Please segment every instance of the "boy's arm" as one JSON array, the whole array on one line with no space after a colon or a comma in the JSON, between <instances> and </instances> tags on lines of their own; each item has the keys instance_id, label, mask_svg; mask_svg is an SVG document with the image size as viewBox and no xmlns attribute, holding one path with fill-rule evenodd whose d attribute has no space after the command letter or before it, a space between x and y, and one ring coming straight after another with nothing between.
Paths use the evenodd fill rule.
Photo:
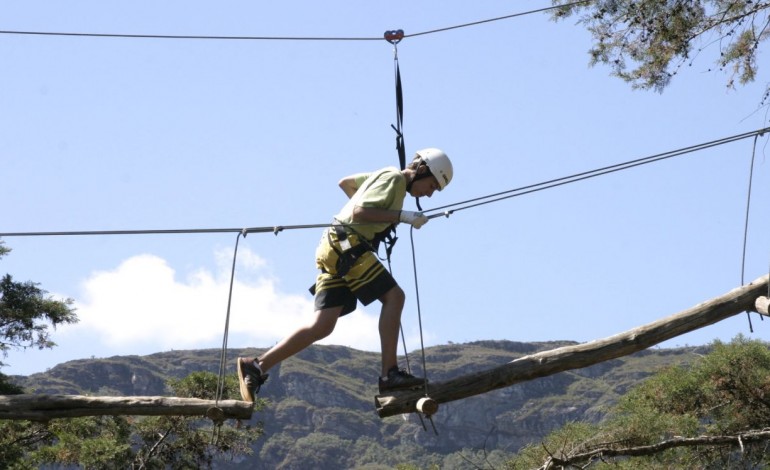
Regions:
<instances>
[{"instance_id":1,"label":"boy's arm","mask_svg":"<svg viewBox=\"0 0 770 470\"><path fill-rule=\"evenodd\" d=\"M366 178L366 174L359 173L353 175L347 176L341 179L338 184L348 198L351 198L356 192L359 188L361 184Z\"/></svg>"}]
</instances>

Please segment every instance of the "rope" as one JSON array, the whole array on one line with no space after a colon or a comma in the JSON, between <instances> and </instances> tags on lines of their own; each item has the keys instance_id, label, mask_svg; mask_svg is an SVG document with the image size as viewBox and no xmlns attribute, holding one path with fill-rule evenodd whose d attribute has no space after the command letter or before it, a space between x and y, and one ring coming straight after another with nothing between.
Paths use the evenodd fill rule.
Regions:
<instances>
[{"instance_id":1,"label":"rope","mask_svg":"<svg viewBox=\"0 0 770 470\"><path fill-rule=\"evenodd\" d=\"M417 311L422 359L423 373L425 377L424 386L425 397L428 397L428 378L426 357L425 352L424 339L421 315L421 306L417 271L416 252L414 242L414 228L413 225L410 229L410 239L412 251L412 258L414 282Z\"/></svg>"},{"instance_id":2,"label":"rope","mask_svg":"<svg viewBox=\"0 0 770 470\"><path fill-rule=\"evenodd\" d=\"M402 172L406 167L406 157L405 146L402 128L403 122L403 93L398 56L397 44L405 37L403 30L385 31L384 38L394 46L395 93L396 101L396 125L390 125L396 132L396 147L399 160L399 165ZM428 397L427 379L427 371L420 306L414 242L413 233L414 227L410 227L410 235L414 275L418 320L420 335L420 342L424 380L425 397ZM399 325L402 341L407 372L411 375L411 369L402 321ZM388 266L390 270L390 255L395 239L387 251ZM422 415L418 414L423 430L428 431ZM434 431L438 435L431 416L427 416L430 421ZM418 197L416 198L417 208L422 211Z\"/></svg>"},{"instance_id":3,"label":"rope","mask_svg":"<svg viewBox=\"0 0 770 470\"><path fill-rule=\"evenodd\" d=\"M237 235L233 255L228 298L224 330L220 360L216 400L217 406L224 393L225 385L225 375L227 356L227 349L229 333L229 326L235 271L239 242L241 237L246 237L247 232L243 231Z\"/></svg>"},{"instance_id":4,"label":"rope","mask_svg":"<svg viewBox=\"0 0 770 470\"><path fill-rule=\"evenodd\" d=\"M405 147L402 129L403 121L403 97L397 45L404 37L404 31L399 29L386 31L383 36L389 43L393 45L396 109L396 124L391 126L396 133L396 148L399 160L399 166L401 170L405 170ZM406 365L407 372L411 374L411 366L404 334L403 323L400 322L399 326ZM395 243L395 238L390 246L386 248L386 257L388 265L388 269L392 274L391 257L392 248Z\"/></svg>"},{"instance_id":5,"label":"rope","mask_svg":"<svg viewBox=\"0 0 770 470\"><path fill-rule=\"evenodd\" d=\"M542 182L467 200L427 210L425 212L445 211L429 216L433 218L442 215L448 216L455 212L501 201L507 199L593 178L636 167L660 161L741 140L749 137L760 136L769 131L769 127L683 148L604 167ZM453 210L443 210L457 206L463 206Z\"/></svg>"},{"instance_id":6,"label":"rope","mask_svg":"<svg viewBox=\"0 0 770 470\"><path fill-rule=\"evenodd\" d=\"M648 164L741 140L749 137L760 136L769 131L769 127L671 151L567 176L517 188L425 210L426 213L439 212L429 217L433 218L443 215L448 216L456 212L564 185ZM160 230L135 230L89 231L28 232L12 232L0 233L0 237L61 236L121 235L168 234L236 233L272 233L277 234L286 230L299 230L313 228L328 228L330 223L297 225L252 227L248 228L209 228ZM451 210L444 209L462 206ZM366 225L364 224L349 224L353 225Z\"/></svg>"},{"instance_id":7,"label":"rope","mask_svg":"<svg viewBox=\"0 0 770 470\"><path fill-rule=\"evenodd\" d=\"M395 90L396 104L396 125L390 125L396 131L396 147L399 159L399 166L402 171L406 166L405 146L402 129L403 121L403 96L397 45L404 36L403 30L393 30L385 32L384 36L387 41L393 45L394 57Z\"/></svg>"},{"instance_id":8,"label":"rope","mask_svg":"<svg viewBox=\"0 0 770 470\"><path fill-rule=\"evenodd\" d=\"M220 233L241 233L245 234L254 233L268 233L272 232L276 235L285 230L297 230L313 228L326 228L330 226L329 222L322 224L314 224L241 228L203 228L181 229L168 229L108 230L78 231L19 232L0 233L0 237L19 237L42 236L85 236L108 235L144 235L167 234L197 234ZM363 224L350 224L353 225L365 225Z\"/></svg>"},{"instance_id":9,"label":"rope","mask_svg":"<svg viewBox=\"0 0 770 470\"><path fill-rule=\"evenodd\" d=\"M239 40L302 41L374 41L381 40L381 37L322 37L300 36L224 36L137 34L89 33L55 32L29 31L0 30L0 34L15 35L57 36L74 37L113 38L144 39L205 40ZM549 7L501 16L479 21L471 22L407 35L403 37L415 37L434 34L509 19L578 5L588 3L593 0L582 0L568 4Z\"/></svg>"},{"instance_id":10,"label":"rope","mask_svg":"<svg viewBox=\"0 0 770 470\"><path fill-rule=\"evenodd\" d=\"M748 233L749 217L751 202L753 176L756 150L756 148L759 135L755 135L754 139L750 164L746 206L744 228L741 270L741 285L745 285L745 272L746 256ZM754 333L750 311L746 311L750 332ZM760 314L760 319L763 320L763 318ZM770 283L768 288L770 289Z\"/></svg>"}]
</instances>

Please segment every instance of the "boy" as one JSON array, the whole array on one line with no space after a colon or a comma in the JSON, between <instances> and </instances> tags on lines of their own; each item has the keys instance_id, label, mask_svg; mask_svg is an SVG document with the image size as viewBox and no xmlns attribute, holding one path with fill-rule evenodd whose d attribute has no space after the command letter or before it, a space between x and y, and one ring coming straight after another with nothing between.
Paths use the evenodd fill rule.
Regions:
<instances>
[{"instance_id":1,"label":"boy","mask_svg":"<svg viewBox=\"0 0 770 470\"><path fill-rule=\"evenodd\" d=\"M339 318L355 310L358 301L367 306L377 299L382 303L379 323L382 357L382 371L379 380L379 393L416 387L424 384L424 379L414 376L399 368L397 362L397 347L401 315L405 300L404 292L379 260L372 245L377 243L378 235L389 231L397 223L407 223L418 229L429 220L420 212L401 210L407 193L414 197L431 196L437 190L442 191L452 179L453 169L451 162L444 152L435 148L427 148L417 152L412 162L403 171L391 166L372 173L350 175L342 179L338 184L350 200L336 216L332 227L324 231L316 253L316 263L320 271L312 291L315 296L315 318L310 324L300 328L258 358L237 358L237 369L243 401L253 402L261 386L267 379L270 368L332 333Z\"/></svg>"}]
</instances>

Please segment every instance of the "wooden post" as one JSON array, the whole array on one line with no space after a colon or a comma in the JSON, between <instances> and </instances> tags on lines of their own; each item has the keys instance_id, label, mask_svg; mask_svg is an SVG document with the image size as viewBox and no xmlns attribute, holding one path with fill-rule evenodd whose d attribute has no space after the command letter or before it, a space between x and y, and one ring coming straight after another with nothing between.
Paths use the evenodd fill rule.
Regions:
<instances>
[{"instance_id":1,"label":"wooden post","mask_svg":"<svg viewBox=\"0 0 770 470\"><path fill-rule=\"evenodd\" d=\"M50 395L22 394L0 396L0 419L42 421L57 418L65 418L108 415L187 416L209 417L216 421L227 419L251 419L254 403L232 400L215 401L190 398L142 396L124 397L104 397L69 395Z\"/></svg>"},{"instance_id":2,"label":"wooden post","mask_svg":"<svg viewBox=\"0 0 770 470\"><path fill-rule=\"evenodd\" d=\"M739 287L723 295L671 316L604 339L529 355L492 369L462 376L445 382L429 383L426 391L403 391L375 397L377 412L381 418L415 411L418 400L425 395L430 396L438 404L469 397L537 378L548 376L559 372L581 368L634 353L675 337L715 323L745 311L753 310L758 296L768 289L768 274L747 285Z\"/></svg>"},{"instance_id":3,"label":"wooden post","mask_svg":"<svg viewBox=\"0 0 770 470\"><path fill-rule=\"evenodd\" d=\"M770 298L762 296L756 299L755 304L756 311L761 314L766 316L770 316L770 313L768 313L770 302Z\"/></svg>"}]
</instances>

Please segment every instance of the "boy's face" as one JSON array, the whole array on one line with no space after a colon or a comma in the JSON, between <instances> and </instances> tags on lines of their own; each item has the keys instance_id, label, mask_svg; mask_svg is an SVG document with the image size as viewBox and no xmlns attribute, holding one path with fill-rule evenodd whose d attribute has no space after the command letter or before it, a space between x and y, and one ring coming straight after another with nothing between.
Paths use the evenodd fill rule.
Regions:
<instances>
[{"instance_id":1,"label":"boy's face","mask_svg":"<svg viewBox=\"0 0 770 470\"><path fill-rule=\"evenodd\" d=\"M423 196L431 197L434 192L440 188L439 184L435 176L431 175L431 176L420 179L412 183L410 194L414 197L425 197Z\"/></svg>"}]
</instances>

